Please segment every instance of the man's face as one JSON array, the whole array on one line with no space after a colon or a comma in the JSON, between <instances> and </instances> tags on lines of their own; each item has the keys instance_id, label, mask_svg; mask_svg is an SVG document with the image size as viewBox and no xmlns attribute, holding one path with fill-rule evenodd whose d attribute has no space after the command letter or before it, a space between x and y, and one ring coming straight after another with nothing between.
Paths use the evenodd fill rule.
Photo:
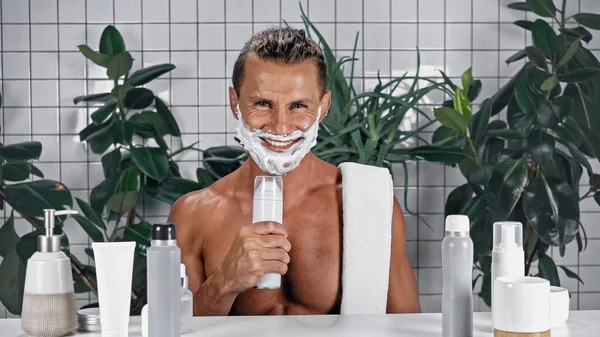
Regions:
<instances>
[{"instance_id":1,"label":"man's face","mask_svg":"<svg viewBox=\"0 0 600 337\"><path fill-rule=\"evenodd\" d=\"M260 130L274 135L283 136L290 135L296 131L306 132L315 122L320 122L324 118L329 107L330 92L321 97L321 89L319 85L317 68L313 60L291 65L284 65L273 62L264 61L250 55L246 63L239 98L231 87L230 90L230 103L234 113L238 103L244 121L251 130ZM296 146L305 139L293 137L289 140L275 141L266 135L263 139L262 145L272 152L286 152ZM319 107L321 107L319 121L316 120Z\"/></svg>"}]
</instances>

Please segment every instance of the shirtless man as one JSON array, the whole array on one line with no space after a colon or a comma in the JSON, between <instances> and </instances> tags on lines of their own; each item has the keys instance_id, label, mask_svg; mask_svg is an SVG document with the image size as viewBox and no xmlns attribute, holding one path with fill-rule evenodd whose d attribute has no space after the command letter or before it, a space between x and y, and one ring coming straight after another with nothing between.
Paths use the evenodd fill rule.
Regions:
<instances>
[{"instance_id":1,"label":"shirtless man","mask_svg":"<svg viewBox=\"0 0 600 337\"><path fill-rule=\"evenodd\" d=\"M243 48L233 70L233 86L229 90L230 107L239 124L238 136L250 156L239 169L204 189L184 195L173 206L168 220L176 225L178 244L182 252L182 262L186 265L190 289L194 294L194 315L326 314L339 313L342 293L341 284L341 235L342 227L341 174L339 168L320 159L310 151L316 138L316 128L326 115L330 105L331 94L327 89L327 71L322 50L304 31L288 28L274 28L255 34ZM417 288L413 272L405 251L405 225L399 203L394 199L392 227L392 240L387 309L388 313L420 312ZM252 224L253 183L256 175L283 175L284 195L283 226L270 222ZM266 290L254 288L262 276L270 271L282 274L282 287L276 290Z\"/></svg>"}]
</instances>

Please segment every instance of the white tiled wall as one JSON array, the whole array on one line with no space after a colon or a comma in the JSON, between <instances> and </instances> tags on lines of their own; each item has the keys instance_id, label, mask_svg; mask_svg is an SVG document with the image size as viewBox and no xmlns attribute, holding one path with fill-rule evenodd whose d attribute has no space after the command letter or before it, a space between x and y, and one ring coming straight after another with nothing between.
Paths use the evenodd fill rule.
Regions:
<instances>
[{"instance_id":1,"label":"white tiled wall","mask_svg":"<svg viewBox=\"0 0 600 337\"><path fill-rule=\"evenodd\" d=\"M135 59L134 68L165 62L176 63L177 70L150 85L158 96L170 102L184 134L183 139L186 144L199 141L201 148L225 144L232 145L235 123L227 111L227 90L234 62L243 44L253 32L287 21L291 26L302 28L298 0L1 0L1 67L3 104L2 113L2 141L6 143L37 139L45 146L39 166L48 178L62 180L72 191L74 196L85 199L102 174L100 158L78 141L77 133L85 126L90 111L71 102L74 96L104 91L111 86L102 69L84 60L75 46L87 43L96 49L102 31L107 24L116 24ZM465 69L472 66L474 76L484 81L480 101L489 96L514 73L519 65L505 66L504 59L523 48L528 40L523 30L512 26L513 21L526 18L526 13L507 9L508 0L302 0L303 7L339 55L350 55L356 32L360 32L355 73L357 88L371 87L378 70L382 77L397 76L416 67L416 45L421 49L422 74L436 77L440 68L457 81ZM408 256L414 267L421 294L421 303L424 311L440 311L441 263L440 244L443 237L443 209L445 198L454 187L465 182L458 170L427 163L409 163L408 205L423 216L432 228L410 215L406 215ZM580 274L586 285L568 280L564 284L574 293L570 303L573 309L600 309L600 264L596 261L600 250L600 231L596 220L600 210L594 201L582 203L582 220L590 240L586 251L578 255L575 245L568 246L566 257L556 259ZM85 233L72 220L66 227L74 254L85 262L89 261L83 250L89 243ZM144 212L150 222L163 221L169 212L169 205L146 200ZM600 13L600 2L596 0L569 0L569 15L579 10ZM192 178L198 163L198 153L190 152L178 158L184 175ZM441 103L443 96L433 95L425 100L424 110ZM26 221L16 219L17 232L22 235L32 229ZM600 54L600 34L590 43L596 55ZM78 306L88 303L89 295L78 295ZM398 187L397 196L403 205L404 189ZM416 128L417 122L413 117L406 126ZM393 167L397 176L402 177L402 167ZM478 300L475 309L485 311L485 306ZM0 318L6 315L5 309L0 305ZM402 186L402 178L397 178L397 185Z\"/></svg>"}]
</instances>

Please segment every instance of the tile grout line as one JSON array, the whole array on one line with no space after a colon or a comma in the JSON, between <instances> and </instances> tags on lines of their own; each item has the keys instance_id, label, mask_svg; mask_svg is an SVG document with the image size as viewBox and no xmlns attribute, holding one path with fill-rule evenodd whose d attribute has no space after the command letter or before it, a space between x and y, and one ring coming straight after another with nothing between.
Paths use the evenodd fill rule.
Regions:
<instances>
[{"instance_id":1,"label":"tile grout line","mask_svg":"<svg viewBox=\"0 0 600 337\"><path fill-rule=\"evenodd\" d=\"M87 177L86 181L87 185L87 189L86 193L88 202L89 204L90 192L90 162L89 151L86 151L86 161ZM89 46L88 35L88 19L87 10L88 0L85 0L84 5L84 16L85 38L85 44ZM89 74L87 65L88 61L86 58L85 62L86 66L84 70L84 75L87 79ZM84 91L85 94L88 94L89 87L87 85L88 82L86 78L84 86L85 90ZM88 304L92 303L91 302L91 292L88 292L87 297ZM91 241L88 235L87 248L90 248ZM89 256L86 255L88 265L91 265ZM86 122L87 120L87 116L89 112L89 108L86 108ZM60 72L60 61L59 63L59 74Z\"/></svg>"}]
</instances>

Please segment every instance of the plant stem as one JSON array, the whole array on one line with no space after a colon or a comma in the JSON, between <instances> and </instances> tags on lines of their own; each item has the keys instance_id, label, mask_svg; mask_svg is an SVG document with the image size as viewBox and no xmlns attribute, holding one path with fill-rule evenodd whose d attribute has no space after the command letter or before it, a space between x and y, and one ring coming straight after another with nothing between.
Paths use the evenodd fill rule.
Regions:
<instances>
[{"instance_id":1,"label":"plant stem","mask_svg":"<svg viewBox=\"0 0 600 337\"><path fill-rule=\"evenodd\" d=\"M564 28L566 20L565 18L566 10L566 0L564 0L562 1L561 18L560 27L563 28Z\"/></svg>"},{"instance_id":2,"label":"plant stem","mask_svg":"<svg viewBox=\"0 0 600 337\"><path fill-rule=\"evenodd\" d=\"M134 222L136 213L134 208L128 212L127 222L126 223L126 227L130 226L133 222Z\"/></svg>"},{"instance_id":3,"label":"plant stem","mask_svg":"<svg viewBox=\"0 0 600 337\"><path fill-rule=\"evenodd\" d=\"M470 133L468 127L466 130L466 138L475 157L476 158L474 158L477 165L480 165L480 159L477 154L475 147L470 136Z\"/></svg>"},{"instance_id":4,"label":"plant stem","mask_svg":"<svg viewBox=\"0 0 600 337\"><path fill-rule=\"evenodd\" d=\"M578 200L581 201L587 198L587 196L588 198L590 194L593 193L593 190L590 186L590 188L586 194Z\"/></svg>"},{"instance_id":5,"label":"plant stem","mask_svg":"<svg viewBox=\"0 0 600 337\"><path fill-rule=\"evenodd\" d=\"M181 153L188 150L192 149L197 150L201 152L203 152L204 151L199 149L195 149L192 147L200 142L194 142L194 143L190 145L179 149L172 153L169 157L170 158L172 158L180 153Z\"/></svg>"}]
</instances>

